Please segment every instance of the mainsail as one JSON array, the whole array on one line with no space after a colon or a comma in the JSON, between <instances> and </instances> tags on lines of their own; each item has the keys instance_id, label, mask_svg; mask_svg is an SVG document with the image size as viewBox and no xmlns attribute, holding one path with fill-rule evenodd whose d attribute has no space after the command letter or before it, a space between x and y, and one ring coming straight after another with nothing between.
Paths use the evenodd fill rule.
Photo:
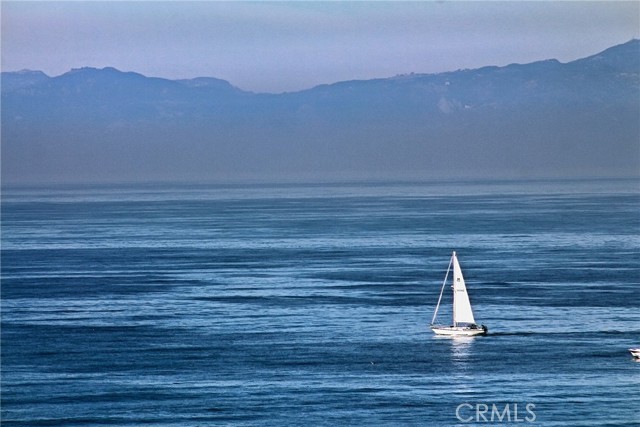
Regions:
<instances>
[{"instance_id":1,"label":"mainsail","mask_svg":"<svg viewBox=\"0 0 640 427\"><path fill-rule=\"evenodd\" d=\"M454 326L465 326L465 324L475 324L475 321L472 310L463 275L455 252L453 254L453 316Z\"/></svg>"}]
</instances>

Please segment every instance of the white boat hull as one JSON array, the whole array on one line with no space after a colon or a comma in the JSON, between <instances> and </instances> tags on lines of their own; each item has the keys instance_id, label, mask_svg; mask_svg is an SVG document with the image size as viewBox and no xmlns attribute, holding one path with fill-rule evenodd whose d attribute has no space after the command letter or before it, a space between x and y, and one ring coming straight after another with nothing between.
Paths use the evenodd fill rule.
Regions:
<instances>
[{"instance_id":1,"label":"white boat hull","mask_svg":"<svg viewBox=\"0 0 640 427\"><path fill-rule=\"evenodd\" d=\"M629 351L635 359L640 359L640 348L633 348L629 349Z\"/></svg>"},{"instance_id":2,"label":"white boat hull","mask_svg":"<svg viewBox=\"0 0 640 427\"><path fill-rule=\"evenodd\" d=\"M435 334L439 335L456 336L465 336L486 335L487 331L486 328L476 328L447 326L432 326L431 328Z\"/></svg>"}]
</instances>

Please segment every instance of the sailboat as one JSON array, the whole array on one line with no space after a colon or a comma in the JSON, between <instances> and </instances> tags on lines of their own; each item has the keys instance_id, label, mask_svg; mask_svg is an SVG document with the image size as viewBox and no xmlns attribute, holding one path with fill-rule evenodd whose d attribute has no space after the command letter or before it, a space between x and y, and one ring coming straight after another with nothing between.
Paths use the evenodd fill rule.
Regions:
<instances>
[{"instance_id":1,"label":"sailboat","mask_svg":"<svg viewBox=\"0 0 640 427\"><path fill-rule=\"evenodd\" d=\"M457 258L455 250L452 255L442 287L436 308L430 326L434 333L439 335L460 336L486 335L488 331L486 326L476 324L470 302L461 268ZM440 325L436 323L437 314L441 303L444 290L446 284L452 267L453 267L453 282L452 286L453 292L453 322L451 326Z\"/></svg>"}]
</instances>

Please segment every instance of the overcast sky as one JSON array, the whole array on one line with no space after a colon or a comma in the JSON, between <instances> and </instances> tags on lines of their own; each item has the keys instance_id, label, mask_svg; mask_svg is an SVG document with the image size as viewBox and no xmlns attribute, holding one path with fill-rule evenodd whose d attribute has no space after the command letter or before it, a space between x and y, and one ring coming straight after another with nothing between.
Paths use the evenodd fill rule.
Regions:
<instances>
[{"instance_id":1,"label":"overcast sky","mask_svg":"<svg viewBox=\"0 0 640 427\"><path fill-rule=\"evenodd\" d=\"M639 36L640 2L609 1L605 2L521 2L449 1L437 2L266 2L110 1L106 2L86 1L60 2L2 1L2 71L37 69L54 76L82 66L104 67L110 66L147 75L174 79L207 76L222 78L243 89L261 92L291 91L343 80L385 77L412 72L429 73L554 58L564 62L587 56Z\"/></svg>"}]
</instances>

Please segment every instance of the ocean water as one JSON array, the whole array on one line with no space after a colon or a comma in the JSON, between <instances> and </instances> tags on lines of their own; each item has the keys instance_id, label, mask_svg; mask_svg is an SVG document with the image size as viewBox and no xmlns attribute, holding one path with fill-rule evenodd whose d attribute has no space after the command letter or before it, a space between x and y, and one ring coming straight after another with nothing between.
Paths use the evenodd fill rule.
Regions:
<instances>
[{"instance_id":1,"label":"ocean water","mask_svg":"<svg viewBox=\"0 0 640 427\"><path fill-rule=\"evenodd\" d=\"M640 344L640 183L636 180L593 180L583 181L439 182L230 185L145 185L9 187L2 192L2 339L1 404L2 426L301 426L382 425L451 426L489 425L548 426L640 426L640 363L634 362L626 349ZM435 337L428 328L452 250L457 250L477 320L489 327L489 336L461 339Z\"/></svg>"}]
</instances>

